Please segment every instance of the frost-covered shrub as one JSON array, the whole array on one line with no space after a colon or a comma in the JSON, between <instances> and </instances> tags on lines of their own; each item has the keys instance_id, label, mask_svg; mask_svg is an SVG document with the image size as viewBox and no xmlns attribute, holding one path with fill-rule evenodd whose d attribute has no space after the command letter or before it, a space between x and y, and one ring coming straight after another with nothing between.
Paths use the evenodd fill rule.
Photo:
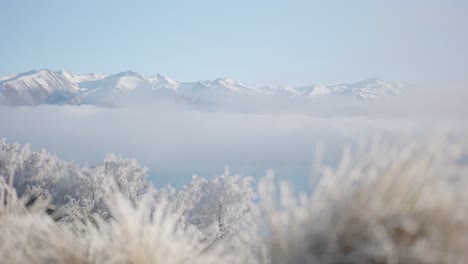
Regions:
<instances>
[{"instance_id":1,"label":"frost-covered shrub","mask_svg":"<svg viewBox=\"0 0 468 264\"><path fill-rule=\"evenodd\" d=\"M268 227L268 242L270 263L447 263L465 263L468 258L468 196L467 188L468 166L465 160L468 148L466 144L447 140L433 140L398 146L390 146L377 143L352 155L349 151L345 151L341 164L335 169L324 167L319 171L319 180L310 195L302 194L297 199L288 183L280 183L280 201L278 206L275 199L275 185L270 176L260 182L260 194L264 219Z\"/></svg>"}]
</instances>

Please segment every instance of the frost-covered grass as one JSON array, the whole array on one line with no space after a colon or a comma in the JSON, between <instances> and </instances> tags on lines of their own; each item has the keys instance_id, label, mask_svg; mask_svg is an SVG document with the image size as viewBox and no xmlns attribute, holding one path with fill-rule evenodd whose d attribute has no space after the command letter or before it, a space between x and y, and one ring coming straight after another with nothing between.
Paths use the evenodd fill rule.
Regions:
<instances>
[{"instance_id":1,"label":"frost-covered grass","mask_svg":"<svg viewBox=\"0 0 468 264\"><path fill-rule=\"evenodd\" d=\"M468 144L462 139L433 138L395 146L375 142L356 151L345 150L340 164L336 169L321 165L319 151L314 166L314 183L310 194L296 194L287 182L276 184L271 173L259 181L257 195L252 178L226 173L210 180L194 176L192 183L179 190L170 187L156 188L146 180L146 171L136 161L109 155L100 163L90 168L63 161L45 151L33 152L28 147L0 142L0 263L273 263L465 263L468 258L468 164Z\"/></svg>"},{"instance_id":2,"label":"frost-covered grass","mask_svg":"<svg viewBox=\"0 0 468 264\"><path fill-rule=\"evenodd\" d=\"M279 184L280 205L276 205L274 200L275 186L270 178L263 179L260 185L260 194L264 219L271 235L267 242L272 263L465 263L468 258L468 189L467 150L465 142L436 139L403 145L392 146L375 143L352 154L348 151L344 152L343 159L336 170L316 164L317 172L320 178L311 195L300 195L299 199L295 198L290 186L284 182Z\"/></svg>"},{"instance_id":3,"label":"frost-covered grass","mask_svg":"<svg viewBox=\"0 0 468 264\"><path fill-rule=\"evenodd\" d=\"M214 249L207 252L205 243L199 241L197 235L194 231L186 230L180 227L180 215L171 211L166 201L161 201L157 207L149 210L148 203L149 196L144 196L135 204L119 193L112 195L112 202L108 203L112 218L104 219L97 215L92 219L78 218L74 221L64 223L56 222L47 214L48 201L39 199L29 207L25 207L25 200L18 199L14 190L1 179L0 183L3 205L0 210L0 258L3 263L206 263L233 262L230 255Z\"/></svg>"}]
</instances>

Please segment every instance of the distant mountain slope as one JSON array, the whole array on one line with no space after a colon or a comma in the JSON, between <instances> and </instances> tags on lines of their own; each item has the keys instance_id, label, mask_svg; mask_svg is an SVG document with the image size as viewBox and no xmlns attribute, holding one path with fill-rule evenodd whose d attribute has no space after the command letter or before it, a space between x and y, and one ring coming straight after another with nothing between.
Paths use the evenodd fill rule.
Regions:
<instances>
[{"instance_id":1,"label":"distant mountain slope","mask_svg":"<svg viewBox=\"0 0 468 264\"><path fill-rule=\"evenodd\" d=\"M0 100L7 104L16 105L34 105L46 103L55 104L65 103L76 96L85 91L79 85L84 82L93 82L105 77L105 75L94 74L84 75L76 75L67 71L52 71L45 69L21 73L0 77Z\"/></svg>"},{"instance_id":2,"label":"distant mountain slope","mask_svg":"<svg viewBox=\"0 0 468 264\"><path fill-rule=\"evenodd\" d=\"M272 86L256 87L243 84L231 78L221 78L214 80L191 82L179 82L163 75L157 75L149 77L145 77L138 73L131 71L110 75L95 73L80 75L67 71L54 71L43 69L23 73L0 76L0 103L11 105L65 104L117 105L130 99L134 102L170 98L190 102L208 99L214 101L234 96L290 96L294 97L317 98L334 96L347 97L354 100L374 100L400 94L403 85L392 82L375 79L369 79L354 83L333 85L313 85L300 87L280 86Z\"/></svg>"}]
</instances>

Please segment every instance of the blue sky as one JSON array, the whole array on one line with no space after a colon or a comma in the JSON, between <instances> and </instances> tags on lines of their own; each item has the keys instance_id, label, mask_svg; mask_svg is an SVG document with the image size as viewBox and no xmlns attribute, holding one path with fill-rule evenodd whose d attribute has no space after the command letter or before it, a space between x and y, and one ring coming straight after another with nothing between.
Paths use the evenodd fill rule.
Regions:
<instances>
[{"instance_id":1,"label":"blue sky","mask_svg":"<svg viewBox=\"0 0 468 264\"><path fill-rule=\"evenodd\" d=\"M20 72L41 68L66 69L79 73L92 72L114 73L131 69L146 75L161 73L183 81L229 77L251 84L286 84L297 85L315 83L333 83L353 81L369 77L409 81L466 81L468 54L468 1L446 0L383 1L379 0L347 1L262 1L258 0L214 1L90 1L86 0L74 1L1 0L0 29L0 74Z\"/></svg>"}]
</instances>

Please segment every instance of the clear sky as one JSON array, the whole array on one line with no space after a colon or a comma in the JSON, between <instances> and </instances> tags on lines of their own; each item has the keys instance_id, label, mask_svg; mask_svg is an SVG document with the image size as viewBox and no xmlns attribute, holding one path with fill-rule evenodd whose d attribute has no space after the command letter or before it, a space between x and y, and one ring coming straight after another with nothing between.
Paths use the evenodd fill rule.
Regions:
<instances>
[{"instance_id":1,"label":"clear sky","mask_svg":"<svg viewBox=\"0 0 468 264\"><path fill-rule=\"evenodd\" d=\"M468 0L416 0L310 1L276 1L246 0L224 1L219 0L155 1L82 0L78 1L0 0L0 74L22 72L38 68L67 69L78 73L95 72L114 73L131 69L146 75L161 73L182 81L231 77L250 84L285 84L298 85L318 82L325 84L352 81L370 77L407 81L466 80L468 65Z\"/></svg>"}]
</instances>

